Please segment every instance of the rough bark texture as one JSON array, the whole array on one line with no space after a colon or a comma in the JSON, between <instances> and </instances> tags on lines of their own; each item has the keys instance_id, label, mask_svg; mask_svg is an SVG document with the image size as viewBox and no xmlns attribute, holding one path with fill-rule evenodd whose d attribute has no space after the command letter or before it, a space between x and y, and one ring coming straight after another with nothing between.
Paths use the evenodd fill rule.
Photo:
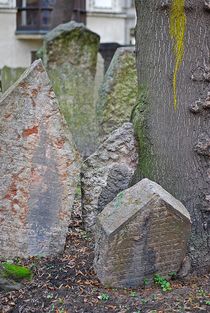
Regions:
<instances>
[{"instance_id":1,"label":"rough bark texture","mask_svg":"<svg viewBox=\"0 0 210 313\"><path fill-rule=\"evenodd\" d=\"M72 139L67 126L60 113L57 101L46 72L43 67L41 61L36 61L31 66L9 90L0 98L0 225L0 256L5 258L20 257L25 257L33 255L53 255L63 251L69 224L74 196L79 176L79 156L75 149Z\"/></svg>"},{"instance_id":2,"label":"rough bark texture","mask_svg":"<svg viewBox=\"0 0 210 313\"><path fill-rule=\"evenodd\" d=\"M97 216L96 223L96 238L95 259L94 263L97 274L102 283L110 287L137 287L144 284L144 279L148 279L152 283L155 272L166 277L171 272L177 272L180 268L182 262L186 254L187 242L190 234L191 224L189 213L183 205L161 187L157 184L147 179L144 179L132 187L118 194L116 198L104 208L104 210Z\"/></svg>"},{"instance_id":3,"label":"rough bark texture","mask_svg":"<svg viewBox=\"0 0 210 313\"><path fill-rule=\"evenodd\" d=\"M136 5L138 18L136 39L137 45L137 63L140 92L138 104L133 114L133 121L136 133L140 143L141 151L139 169L136 178L147 177L157 182L185 204L191 215L193 224L193 231L189 247L189 251L194 267L202 267L210 265L210 160L209 156L210 138L210 115L208 93L210 86L210 61L209 57L210 39L209 33L210 25L210 12L204 0L186 0L182 11L180 3L184 1L171 0L173 1L152 0L148 1L136 0ZM182 44L184 48L184 55L182 49Z\"/></svg>"}]
</instances>

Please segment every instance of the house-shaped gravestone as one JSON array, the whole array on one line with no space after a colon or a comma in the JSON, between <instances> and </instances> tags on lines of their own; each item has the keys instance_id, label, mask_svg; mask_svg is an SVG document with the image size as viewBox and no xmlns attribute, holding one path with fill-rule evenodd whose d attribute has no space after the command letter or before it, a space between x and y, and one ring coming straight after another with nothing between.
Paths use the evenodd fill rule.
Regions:
<instances>
[{"instance_id":1,"label":"house-shaped gravestone","mask_svg":"<svg viewBox=\"0 0 210 313\"><path fill-rule=\"evenodd\" d=\"M38 255L54 255L63 251L71 215L71 209L79 176L79 156L75 149L71 134L59 110L58 103L46 72L40 60L33 63L22 75L16 83L7 90L0 100L0 226L0 256L5 258L24 257Z\"/></svg>"},{"instance_id":2,"label":"house-shaped gravestone","mask_svg":"<svg viewBox=\"0 0 210 313\"><path fill-rule=\"evenodd\" d=\"M182 262L186 254L187 244L191 229L191 222L189 214L185 207L177 200L159 185L147 179L144 179L130 188L118 194L116 198L106 206L102 212L97 216L96 223L96 238L95 257L94 264L98 277L103 284L109 287L136 287L142 285L145 279L152 281L154 274L167 275L171 272L177 272L180 268Z\"/></svg>"}]
</instances>

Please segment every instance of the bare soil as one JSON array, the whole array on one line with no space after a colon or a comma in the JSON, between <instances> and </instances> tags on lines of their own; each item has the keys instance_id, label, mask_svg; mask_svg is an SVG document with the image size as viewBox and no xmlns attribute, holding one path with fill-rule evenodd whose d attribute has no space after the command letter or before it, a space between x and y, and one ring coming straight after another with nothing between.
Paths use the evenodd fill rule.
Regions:
<instances>
[{"instance_id":1,"label":"bare soil","mask_svg":"<svg viewBox=\"0 0 210 313\"><path fill-rule=\"evenodd\" d=\"M72 224L70 225L66 248L64 254L57 257L40 258L34 257L22 260L15 260L20 264L30 267L34 273L32 280L23 282L23 288L18 291L6 292L0 292L0 313L27 313L31 312L42 313L46 312L51 313L100 313L111 312L126 313L163 313L180 312L178 313L200 312L204 313L210 312L210 274L199 276L191 276L186 281L177 280L171 281L172 291L168 292L164 292L157 286L148 287L136 289L107 289L102 286L98 280L92 266L94 255L94 242L92 236L82 229L81 218L78 213L74 213Z\"/></svg>"}]
</instances>

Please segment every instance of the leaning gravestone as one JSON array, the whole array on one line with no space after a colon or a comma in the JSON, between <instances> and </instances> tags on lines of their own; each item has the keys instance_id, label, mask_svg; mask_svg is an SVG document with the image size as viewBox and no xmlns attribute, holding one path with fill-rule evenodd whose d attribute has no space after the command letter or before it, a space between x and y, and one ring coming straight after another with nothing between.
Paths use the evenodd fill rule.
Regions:
<instances>
[{"instance_id":1,"label":"leaning gravestone","mask_svg":"<svg viewBox=\"0 0 210 313\"><path fill-rule=\"evenodd\" d=\"M83 24L79 24L72 21L68 23L60 25L48 33L44 39L43 54L43 59L56 94L58 98L61 110L73 135L78 148L83 156L89 156L95 149L98 136L96 121L96 111L94 99L94 88L99 40L99 36L86 28Z\"/></svg>"},{"instance_id":2,"label":"leaning gravestone","mask_svg":"<svg viewBox=\"0 0 210 313\"><path fill-rule=\"evenodd\" d=\"M186 254L187 244L191 228L191 222L189 214L185 207L177 200L159 185L147 179L143 179L142 181L128 189L118 194L116 198L110 203L105 208L97 217L96 226L96 243L94 264L98 277L103 284L110 287L137 287L144 284L144 279L152 280L155 273L166 276L171 272L177 272L180 268L182 262Z\"/></svg>"},{"instance_id":3,"label":"leaning gravestone","mask_svg":"<svg viewBox=\"0 0 210 313\"><path fill-rule=\"evenodd\" d=\"M63 251L70 218L70 212L73 202L79 174L79 156L75 150L71 135L65 122L60 114L57 101L46 72L42 65L41 61L35 61L28 70L26 70L17 82L7 90L0 100L0 204L1 209L0 214L0 255L5 258L22 257L37 255L53 255Z\"/></svg>"},{"instance_id":4,"label":"leaning gravestone","mask_svg":"<svg viewBox=\"0 0 210 313\"><path fill-rule=\"evenodd\" d=\"M85 227L90 230L94 225L97 214L102 211L106 204L113 200L116 195L121 191L127 188L132 178L138 162L137 145L134 136L134 131L131 123L124 123L121 127L111 133L108 139L99 147L95 153L85 160L83 164L81 173L82 203L82 210Z\"/></svg>"},{"instance_id":5,"label":"leaning gravestone","mask_svg":"<svg viewBox=\"0 0 210 313\"><path fill-rule=\"evenodd\" d=\"M106 138L109 133L118 127L124 122L129 122L132 110L136 104L138 87L137 89L137 74L136 70L135 49L130 47L124 47L122 48L118 48L107 71L105 76L104 81L99 91L99 99L97 105L97 114L99 122L99 132L101 141Z\"/></svg>"},{"instance_id":6,"label":"leaning gravestone","mask_svg":"<svg viewBox=\"0 0 210 313\"><path fill-rule=\"evenodd\" d=\"M13 68L6 66L4 66L1 70L1 76L2 92L4 92L13 84L18 80L21 75L25 70L26 69L21 67Z\"/></svg>"}]
</instances>

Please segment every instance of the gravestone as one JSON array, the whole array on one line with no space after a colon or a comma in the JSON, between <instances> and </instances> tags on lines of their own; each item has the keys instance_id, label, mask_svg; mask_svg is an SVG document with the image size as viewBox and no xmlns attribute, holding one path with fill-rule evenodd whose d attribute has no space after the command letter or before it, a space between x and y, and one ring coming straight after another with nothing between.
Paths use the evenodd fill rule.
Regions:
<instances>
[{"instance_id":1,"label":"gravestone","mask_svg":"<svg viewBox=\"0 0 210 313\"><path fill-rule=\"evenodd\" d=\"M26 69L21 67L13 68L6 66L4 66L1 70L1 76L2 92L4 92L13 84L14 84L25 70Z\"/></svg>"},{"instance_id":2,"label":"gravestone","mask_svg":"<svg viewBox=\"0 0 210 313\"><path fill-rule=\"evenodd\" d=\"M56 94L58 98L61 110L74 137L77 146L83 157L88 156L95 150L98 134L96 120L96 111L94 99L94 89L99 41L99 36L89 30L82 24L72 21L65 24L61 24L47 34L44 39L43 52L43 59Z\"/></svg>"},{"instance_id":3,"label":"gravestone","mask_svg":"<svg viewBox=\"0 0 210 313\"><path fill-rule=\"evenodd\" d=\"M54 255L63 251L69 224L74 196L79 174L79 156L75 149L70 132L60 113L57 101L46 72L40 60L33 62L30 68L26 70L17 82L7 90L0 100L0 209L0 255L5 258L22 257L37 255Z\"/></svg>"},{"instance_id":4,"label":"gravestone","mask_svg":"<svg viewBox=\"0 0 210 313\"><path fill-rule=\"evenodd\" d=\"M82 204L82 210L85 227L90 230L94 225L97 214L102 211L106 204L113 200L118 193L128 187L138 163L138 158L136 142L134 136L134 131L131 123L124 123L121 127L111 133L108 139L97 149L95 153L84 161L81 172Z\"/></svg>"},{"instance_id":5,"label":"gravestone","mask_svg":"<svg viewBox=\"0 0 210 313\"><path fill-rule=\"evenodd\" d=\"M135 52L135 48L127 47L117 48L111 63L107 71L102 85L99 91L99 100L97 104L97 114L99 122L99 133L101 141L108 136L109 133L118 127L119 127L125 122L129 122L132 110L136 104L137 94L138 89L137 86L137 76L136 67Z\"/></svg>"},{"instance_id":6,"label":"gravestone","mask_svg":"<svg viewBox=\"0 0 210 313\"><path fill-rule=\"evenodd\" d=\"M183 205L159 185L147 179L143 179L142 181L128 189L118 194L116 198L104 208L104 210L97 216L96 225L96 238L95 257L94 264L98 277L103 284L109 287L137 287L144 284L144 278L151 282L155 273L166 276L171 272L177 272L180 268L182 262L186 256L187 242L190 234L191 224L189 213Z\"/></svg>"}]
</instances>

